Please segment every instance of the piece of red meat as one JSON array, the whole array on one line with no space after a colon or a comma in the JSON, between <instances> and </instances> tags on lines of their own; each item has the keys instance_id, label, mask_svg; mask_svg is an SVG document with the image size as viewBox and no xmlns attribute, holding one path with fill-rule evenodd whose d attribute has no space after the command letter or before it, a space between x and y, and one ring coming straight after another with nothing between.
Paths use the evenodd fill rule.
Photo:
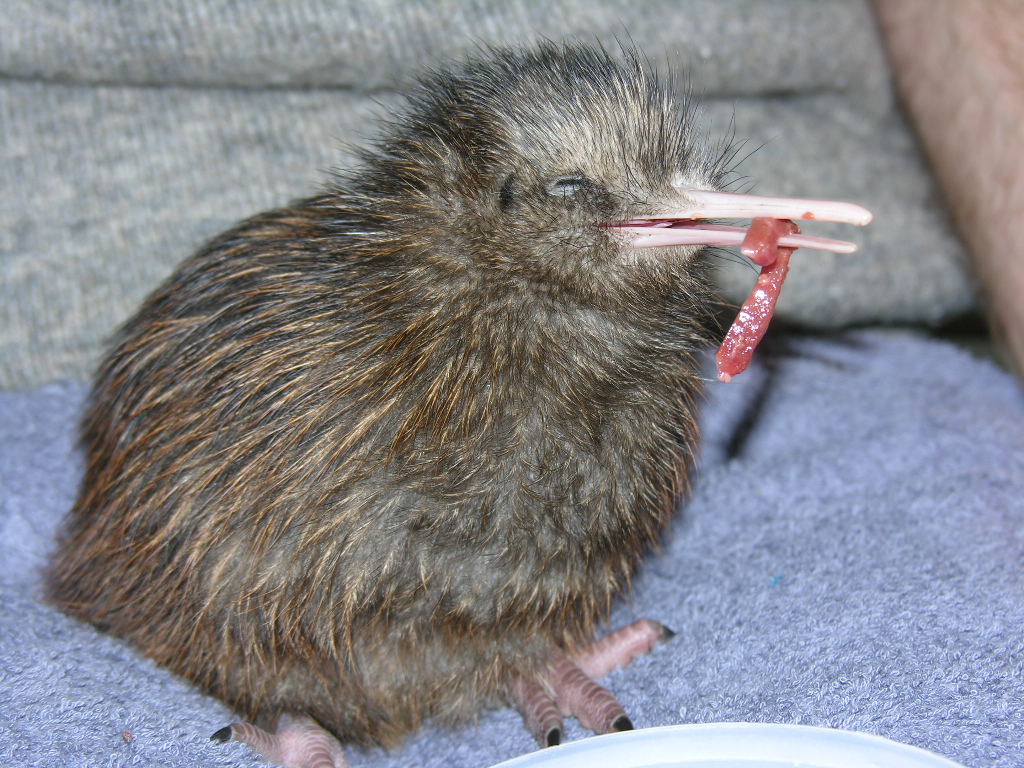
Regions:
<instances>
[{"instance_id":1,"label":"piece of red meat","mask_svg":"<svg viewBox=\"0 0 1024 768\"><path fill-rule=\"evenodd\" d=\"M738 314L716 354L718 379L727 382L735 375L744 371L748 367L754 350L764 334L771 318L784 280L789 269L789 258L795 249L778 247L779 238L785 235L799 233L797 225L790 220L762 218L754 218L741 247L741 252L763 268L750 295L742 305Z\"/></svg>"}]
</instances>

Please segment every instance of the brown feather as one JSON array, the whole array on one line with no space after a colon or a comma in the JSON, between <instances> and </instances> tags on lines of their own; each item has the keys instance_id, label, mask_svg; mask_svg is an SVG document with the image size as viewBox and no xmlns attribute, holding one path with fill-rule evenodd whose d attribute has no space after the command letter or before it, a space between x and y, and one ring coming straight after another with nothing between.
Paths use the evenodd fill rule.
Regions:
<instances>
[{"instance_id":1,"label":"brown feather","mask_svg":"<svg viewBox=\"0 0 1024 768\"><path fill-rule=\"evenodd\" d=\"M694 144L671 84L659 81L628 51L624 61L588 47L547 45L532 51L499 51L422 79L407 107L352 174L335 176L321 195L253 218L212 241L182 266L120 331L96 378L84 431L89 468L49 575L50 598L74 615L137 645L147 654L255 719L293 710L310 715L345 741L391 745L428 718L455 724L498 702L513 674L536 669L554 650L586 643L667 525L684 486L696 439L694 405L700 386L696 354L703 344L710 290L693 248L663 249L645 260L623 259L621 246L598 223L635 214L665 193L679 169L714 185L722 174L720 163ZM586 175L587 187L563 195L552 192L566 174Z\"/></svg>"}]
</instances>

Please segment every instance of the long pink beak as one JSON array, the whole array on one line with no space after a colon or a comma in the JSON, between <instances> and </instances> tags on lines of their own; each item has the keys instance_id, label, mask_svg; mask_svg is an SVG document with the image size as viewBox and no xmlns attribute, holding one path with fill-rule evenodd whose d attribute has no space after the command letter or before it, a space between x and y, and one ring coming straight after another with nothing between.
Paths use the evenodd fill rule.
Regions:
<instances>
[{"instance_id":1,"label":"long pink beak","mask_svg":"<svg viewBox=\"0 0 1024 768\"><path fill-rule=\"evenodd\" d=\"M839 222L863 226L872 221L873 215L863 207L845 202L770 197L680 188L683 204L680 208L641 219L613 222L608 226L636 236L628 245L635 248L693 245L733 246L742 244L747 230L741 227L705 223L705 219L741 219L762 217L783 219ZM782 237L779 241L781 247L805 248L842 253L851 253L858 247L852 242L795 234Z\"/></svg>"}]
</instances>

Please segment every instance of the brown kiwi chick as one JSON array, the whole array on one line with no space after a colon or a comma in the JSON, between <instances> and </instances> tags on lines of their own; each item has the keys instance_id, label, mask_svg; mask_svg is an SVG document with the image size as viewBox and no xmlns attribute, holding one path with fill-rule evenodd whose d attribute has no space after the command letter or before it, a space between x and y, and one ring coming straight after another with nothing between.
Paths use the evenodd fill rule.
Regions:
<instances>
[{"instance_id":1,"label":"brown kiwi chick","mask_svg":"<svg viewBox=\"0 0 1024 768\"><path fill-rule=\"evenodd\" d=\"M722 157L696 145L671 83L660 81L628 51L622 59L589 47L551 44L530 51L500 50L421 79L405 112L389 125L356 172L332 178L321 195L254 217L206 245L157 290L118 334L96 378L85 424L87 473L49 574L49 596L69 613L135 645L269 730L283 714L276 736L241 722L217 734L246 741L275 761L296 765L343 763L340 747L309 719L342 741L393 746L428 718L455 725L502 701L518 706L541 745L559 742L564 714L599 732L632 727L617 701L589 679L649 648L667 633L655 622L640 622L591 647L587 643L673 515L698 440L695 416L712 294L696 245L639 249L625 233L688 205L688 190L714 190L724 172Z\"/></svg>"}]
</instances>

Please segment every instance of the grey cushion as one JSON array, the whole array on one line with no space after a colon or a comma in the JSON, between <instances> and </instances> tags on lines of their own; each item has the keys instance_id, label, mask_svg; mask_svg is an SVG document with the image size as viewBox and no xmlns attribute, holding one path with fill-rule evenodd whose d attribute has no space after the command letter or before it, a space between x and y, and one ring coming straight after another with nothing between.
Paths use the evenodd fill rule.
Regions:
<instances>
[{"instance_id":1,"label":"grey cushion","mask_svg":"<svg viewBox=\"0 0 1024 768\"><path fill-rule=\"evenodd\" d=\"M378 2L181 0L156 3L123 3L110 0L10 1L0 9L0 388L22 388L60 377L87 378L104 340L154 286L206 238L248 215L315 191L325 169L353 162L345 146L372 132L374 115L391 113L404 81L415 71L489 43L570 37L615 45L615 39L629 39L659 66L689 71L693 90L703 97L710 135L725 134L734 114L736 136L758 150L740 165L737 189L755 184L757 193L850 199L872 208L878 217L869 229L807 227L858 240L863 251L851 257L799 252L778 311L789 319L816 328L867 322L938 322L973 306L972 284L910 134L897 113L868 7L860 0L667 0L638 4L627 0L575 1ZM742 301L756 273L736 257L720 261L719 280L728 299Z\"/></svg>"}]
</instances>

